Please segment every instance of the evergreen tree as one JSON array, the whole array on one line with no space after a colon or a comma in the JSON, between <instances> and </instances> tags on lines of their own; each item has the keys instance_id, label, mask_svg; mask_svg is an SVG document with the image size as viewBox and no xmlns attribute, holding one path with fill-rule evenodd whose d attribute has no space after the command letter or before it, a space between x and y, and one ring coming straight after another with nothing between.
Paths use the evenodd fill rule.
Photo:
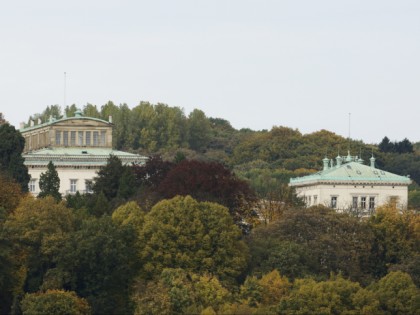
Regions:
<instances>
[{"instance_id":1,"label":"evergreen tree","mask_svg":"<svg viewBox=\"0 0 420 315\"><path fill-rule=\"evenodd\" d=\"M0 124L0 170L5 172L13 178L21 185L22 191L27 192L28 190L28 185L30 177L27 168L24 164L24 160L22 156L23 148L24 150L25 141L19 131L9 124L5 123L6 124Z\"/></svg>"},{"instance_id":2,"label":"evergreen tree","mask_svg":"<svg viewBox=\"0 0 420 315\"><path fill-rule=\"evenodd\" d=\"M38 197L43 197L50 196L54 197L57 201L61 200L61 195L59 191L60 184L60 180L54 164L50 161L48 164L46 172L41 174L40 177L39 184L41 192L39 193Z\"/></svg>"}]
</instances>

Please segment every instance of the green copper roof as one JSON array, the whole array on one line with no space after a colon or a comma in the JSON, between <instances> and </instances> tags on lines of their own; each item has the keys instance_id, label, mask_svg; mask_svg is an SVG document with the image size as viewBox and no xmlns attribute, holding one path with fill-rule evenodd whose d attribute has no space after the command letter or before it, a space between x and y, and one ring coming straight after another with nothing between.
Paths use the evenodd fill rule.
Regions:
<instances>
[{"instance_id":1,"label":"green copper roof","mask_svg":"<svg viewBox=\"0 0 420 315\"><path fill-rule=\"evenodd\" d=\"M401 176L365 165L355 162L350 162L338 166L334 166L325 170L306 176L290 179L290 186L301 186L323 182L340 182L363 183L373 184L392 183L403 185L409 185L412 181L407 177Z\"/></svg>"},{"instance_id":2,"label":"green copper roof","mask_svg":"<svg viewBox=\"0 0 420 315\"><path fill-rule=\"evenodd\" d=\"M37 166L47 165L50 160L57 166L60 165L105 165L110 155L114 155L121 159L124 164L135 163L144 163L147 159L147 157L141 155L115 150L111 148L91 148L73 147L69 148L61 147L56 147L52 148L46 148L31 152L23 155L25 165L39 165Z\"/></svg>"}]
</instances>

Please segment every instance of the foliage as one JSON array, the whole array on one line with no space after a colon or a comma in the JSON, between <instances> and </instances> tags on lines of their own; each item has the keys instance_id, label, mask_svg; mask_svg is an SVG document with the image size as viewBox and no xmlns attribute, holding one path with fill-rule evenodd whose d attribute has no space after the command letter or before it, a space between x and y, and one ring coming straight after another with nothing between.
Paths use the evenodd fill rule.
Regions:
<instances>
[{"instance_id":1,"label":"foliage","mask_svg":"<svg viewBox=\"0 0 420 315\"><path fill-rule=\"evenodd\" d=\"M143 264L142 271L143 277L148 278L159 275L164 268L180 268L197 273L208 273L216 276L222 281L233 282L245 268L247 255L247 246L240 240L241 232L234 224L226 208L217 204L206 202L199 202L188 196L184 197L179 196L169 200L158 202L146 216L141 238L142 248L140 253Z\"/></svg>"},{"instance_id":2,"label":"foliage","mask_svg":"<svg viewBox=\"0 0 420 315\"><path fill-rule=\"evenodd\" d=\"M135 201L131 201L117 208L112 214L112 219L116 224L121 225L131 225L139 233L141 232L144 222L145 214Z\"/></svg>"},{"instance_id":3,"label":"foliage","mask_svg":"<svg viewBox=\"0 0 420 315\"><path fill-rule=\"evenodd\" d=\"M4 226L3 237L8 241L13 243L13 256L16 264L22 274L19 276L22 280L15 283L15 293L18 294L22 292L35 292L39 290L43 282L45 274L47 270L56 266L56 260L57 256L68 237L68 233L74 230L75 226L75 218L71 210L65 207L63 203L56 203L52 197L48 197L40 199L35 199L31 197L25 197L16 210L8 216Z\"/></svg>"},{"instance_id":4,"label":"foliage","mask_svg":"<svg viewBox=\"0 0 420 315\"><path fill-rule=\"evenodd\" d=\"M12 212L18 205L20 201L23 196L23 194L21 190L21 186L7 174L0 172L0 208L4 208L8 212Z\"/></svg>"},{"instance_id":5,"label":"foliage","mask_svg":"<svg viewBox=\"0 0 420 315\"><path fill-rule=\"evenodd\" d=\"M380 307L388 314L420 314L420 290L414 284L409 275L400 271L395 272L391 272L369 288L371 290L376 294L380 302Z\"/></svg>"},{"instance_id":6,"label":"foliage","mask_svg":"<svg viewBox=\"0 0 420 315\"><path fill-rule=\"evenodd\" d=\"M369 219L369 225L375 236L375 241L373 245L374 263L377 277L381 277L385 275L391 265L400 264L408 260L415 255L419 253L420 249L420 217L418 214L408 211L401 214L395 205L390 204L377 208L376 213Z\"/></svg>"},{"instance_id":7,"label":"foliage","mask_svg":"<svg viewBox=\"0 0 420 315\"><path fill-rule=\"evenodd\" d=\"M103 193L105 197L109 200L113 199L117 197L124 199L128 198L130 196L135 192L133 187L135 179L131 169L129 166L124 166L119 158L111 154L107 161L107 164L99 170L97 177L94 178L93 191L98 195Z\"/></svg>"},{"instance_id":8,"label":"foliage","mask_svg":"<svg viewBox=\"0 0 420 315\"><path fill-rule=\"evenodd\" d=\"M41 173L39 181L40 192L38 195L38 197L42 198L47 196L51 196L57 200L58 201L62 199L61 195L59 191L60 185L60 179L53 163L50 161L47 166L47 170L45 173Z\"/></svg>"},{"instance_id":9,"label":"foliage","mask_svg":"<svg viewBox=\"0 0 420 315\"><path fill-rule=\"evenodd\" d=\"M171 198L177 195L185 196L190 195L197 200L215 202L227 207L236 220L249 216L249 212L253 204L256 200L255 195L246 182L237 178L232 172L219 163L213 162L203 162L195 160L184 160L174 166L168 173L157 189L164 198Z\"/></svg>"},{"instance_id":10,"label":"foliage","mask_svg":"<svg viewBox=\"0 0 420 315\"><path fill-rule=\"evenodd\" d=\"M135 244L137 236L133 228L128 225L117 226L108 215L97 219L93 218L83 221L80 229L72 233L61 249L57 256L57 268L70 275L69 279L62 284L64 288L74 291L80 296L87 299L92 308L93 314L128 313L132 310L129 301L129 289L138 267L136 257L137 249Z\"/></svg>"},{"instance_id":11,"label":"foliage","mask_svg":"<svg viewBox=\"0 0 420 315\"><path fill-rule=\"evenodd\" d=\"M230 292L224 288L217 278L207 274L199 275L180 269L172 269L168 268L163 270L157 279L153 282L145 283L139 282L136 287L134 298L136 305L136 309L135 314L199 314L205 310L210 308L214 311L218 311L221 306L230 300Z\"/></svg>"},{"instance_id":12,"label":"foliage","mask_svg":"<svg viewBox=\"0 0 420 315\"><path fill-rule=\"evenodd\" d=\"M7 123L3 124L0 124L0 171L4 172L10 176L18 182L21 186L23 192L28 192L28 185L30 177L27 169L24 164L24 160L21 154L24 149L25 141L19 131L12 126Z\"/></svg>"},{"instance_id":13,"label":"foliage","mask_svg":"<svg viewBox=\"0 0 420 315\"><path fill-rule=\"evenodd\" d=\"M381 152L388 153L396 153L400 154L407 153L414 153L414 148L412 143L406 138L403 140L399 142L391 142L389 138L388 137L384 137L380 144L379 143L378 147Z\"/></svg>"},{"instance_id":14,"label":"foliage","mask_svg":"<svg viewBox=\"0 0 420 315\"><path fill-rule=\"evenodd\" d=\"M293 288L289 296L282 298L277 311L282 314L360 314L360 308L366 308L366 305L358 306L358 310L354 305L353 300L358 292L361 288L359 284L345 279L339 275L330 277L327 281L317 282L311 279L300 279L295 281ZM377 314L378 310L374 305L369 310L375 310Z\"/></svg>"},{"instance_id":15,"label":"foliage","mask_svg":"<svg viewBox=\"0 0 420 315\"><path fill-rule=\"evenodd\" d=\"M261 226L253 231L250 237L250 247L254 250L258 247L263 247L251 252L255 271L267 270L269 261L274 262L273 268L277 268L281 273L293 278L305 275L308 271L319 276L327 276L332 272L341 272L352 279L360 280L365 278L370 269L370 253L373 236L367 224L345 214L340 214L330 209L321 206L305 209L286 210L279 220L265 227ZM285 267L283 271L282 265Z\"/></svg>"},{"instance_id":16,"label":"foliage","mask_svg":"<svg viewBox=\"0 0 420 315\"><path fill-rule=\"evenodd\" d=\"M41 292L29 294L26 294L22 302L22 315L40 315L44 314L67 315L90 315L90 308L86 300L79 297L73 292L58 290L48 290L45 292Z\"/></svg>"}]
</instances>

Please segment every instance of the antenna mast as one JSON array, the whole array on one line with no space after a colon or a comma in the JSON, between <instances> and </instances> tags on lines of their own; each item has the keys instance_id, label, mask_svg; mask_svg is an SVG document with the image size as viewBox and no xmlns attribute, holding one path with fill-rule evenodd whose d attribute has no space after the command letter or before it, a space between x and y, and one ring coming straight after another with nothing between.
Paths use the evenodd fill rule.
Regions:
<instances>
[{"instance_id":1,"label":"antenna mast","mask_svg":"<svg viewBox=\"0 0 420 315\"><path fill-rule=\"evenodd\" d=\"M64 72L64 102L63 109L65 112L66 104L66 72Z\"/></svg>"},{"instance_id":2,"label":"antenna mast","mask_svg":"<svg viewBox=\"0 0 420 315\"><path fill-rule=\"evenodd\" d=\"M348 127L348 149L350 153L350 147L351 131L351 113L348 113L349 117L348 120L349 118Z\"/></svg>"}]
</instances>

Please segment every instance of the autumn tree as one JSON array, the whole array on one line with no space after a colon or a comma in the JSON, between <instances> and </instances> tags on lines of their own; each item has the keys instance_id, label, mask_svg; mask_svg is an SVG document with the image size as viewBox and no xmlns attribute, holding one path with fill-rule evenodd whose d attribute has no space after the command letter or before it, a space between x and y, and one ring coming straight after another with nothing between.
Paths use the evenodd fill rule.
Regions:
<instances>
[{"instance_id":1,"label":"autumn tree","mask_svg":"<svg viewBox=\"0 0 420 315\"><path fill-rule=\"evenodd\" d=\"M47 168L46 172L42 173L41 173L39 181L40 192L38 195L38 197L42 198L47 196L51 196L57 200L58 201L62 199L60 191L59 193L60 183L60 179L53 163L50 161L47 166Z\"/></svg>"},{"instance_id":2,"label":"autumn tree","mask_svg":"<svg viewBox=\"0 0 420 315\"><path fill-rule=\"evenodd\" d=\"M63 203L58 203L51 197L47 197L40 199L35 199L29 196L23 199L19 206L8 216L4 225L3 231L5 239L13 244L13 253L19 279L14 285L15 298L18 298L21 293L26 292L34 292L39 291L44 281L47 271L56 267L57 260L57 256L68 237L70 232L74 230L75 226L75 218L73 212L69 209L65 207Z\"/></svg>"},{"instance_id":3,"label":"autumn tree","mask_svg":"<svg viewBox=\"0 0 420 315\"><path fill-rule=\"evenodd\" d=\"M42 314L69 315L87 315L91 314L89 305L85 299L78 297L73 291L53 290L47 290L46 292L42 292L26 294L22 301L21 305L22 313L23 315Z\"/></svg>"},{"instance_id":4,"label":"autumn tree","mask_svg":"<svg viewBox=\"0 0 420 315\"><path fill-rule=\"evenodd\" d=\"M354 280L368 279L368 275L371 270L370 253L373 241L373 235L367 224L345 214L340 214L330 209L320 206L306 209L297 209L285 211L280 219L266 226L262 226L254 230L249 237L249 242L252 255L251 264L256 272L267 271L274 268L286 276L293 278L304 276L308 273L327 276L332 272L340 272Z\"/></svg>"},{"instance_id":5,"label":"autumn tree","mask_svg":"<svg viewBox=\"0 0 420 315\"><path fill-rule=\"evenodd\" d=\"M5 124L0 124L0 171L4 172L16 180L20 185L23 192L28 192L28 185L30 177L27 168L24 164L24 160L22 156L22 153L24 149L25 141L20 132L7 123Z\"/></svg>"},{"instance_id":6,"label":"autumn tree","mask_svg":"<svg viewBox=\"0 0 420 315\"><path fill-rule=\"evenodd\" d=\"M209 201L218 203L227 207L234 218L238 221L245 217L250 216L250 211L251 207L256 200L255 195L246 182L236 177L229 169L225 168L222 164L214 162L205 162L194 160L184 160L174 166L168 173L165 178L159 185L158 190L164 198L171 198L177 195L185 196L190 195L194 198L200 201Z\"/></svg>"},{"instance_id":7,"label":"autumn tree","mask_svg":"<svg viewBox=\"0 0 420 315\"><path fill-rule=\"evenodd\" d=\"M378 278L386 275L390 267L407 263L412 259L415 261L420 249L420 215L410 211L402 213L393 203L376 208L376 212L369 220L369 225L372 230L375 237L373 244L373 262L375 266L374 273ZM405 271L414 270L413 277L416 274L415 269L409 268Z\"/></svg>"},{"instance_id":8,"label":"autumn tree","mask_svg":"<svg viewBox=\"0 0 420 315\"><path fill-rule=\"evenodd\" d=\"M245 268L247 255L247 248L241 239L241 232L234 224L226 208L217 204L206 202L199 202L188 196L184 197L179 196L169 200L164 200L155 205L146 216L143 230L140 238L143 245L140 252L141 259L143 264L142 271L143 277L148 278L158 275L165 268L179 268L199 274L208 273L216 276L222 281L233 282Z\"/></svg>"},{"instance_id":9,"label":"autumn tree","mask_svg":"<svg viewBox=\"0 0 420 315\"><path fill-rule=\"evenodd\" d=\"M21 190L21 186L7 174L0 172L0 207L4 208L8 212L12 212L18 205L20 201L23 196L23 194Z\"/></svg>"},{"instance_id":10,"label":"autumn tree","mask_svg":"<svg viewBox=\"0 0 420 315\"><path fill-rule=\"evenodd\" d=\"M219 281L216 277L207 274L200 275L180 269L165 268L155 281L146 283L141 282L137 283L134 297L136 304L135 314L201 314L206 309L211 308L215 313L225 303L229 301L231 294Z\"/></svg>"},{"instance_id":11,"label":"autumn tree","mask_svg":"<svg viewBox=\"0 0 420 315\"><path fill-rule=\"evenodd\" d=\"M381 309L387 314L419 314L420 306L420 290L415 285L409 275L400 271L395 272L391 272L376 283L371 285L369 288L377 297L380 303Z\"/></svg>"}]
</instances>

